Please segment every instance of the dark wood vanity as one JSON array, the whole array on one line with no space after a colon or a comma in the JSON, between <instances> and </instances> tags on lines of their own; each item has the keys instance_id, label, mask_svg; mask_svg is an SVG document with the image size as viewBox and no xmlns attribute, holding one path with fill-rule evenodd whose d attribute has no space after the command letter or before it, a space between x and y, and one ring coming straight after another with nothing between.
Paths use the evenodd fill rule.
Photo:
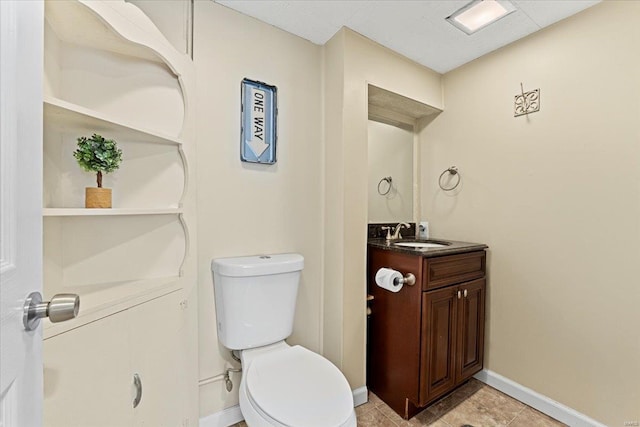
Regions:
<instances>
[{"instance_id":1,"label":"dark wood vanity","mask_svg":"<svg viewBox=\"0 0 640 427\"><path fill-rule=\"evenodd\" d=\"M443 249L416 250L397 247L382 241L370 241L368 248L368 286L370 315L368 321L368 349L367 384L370 390L382 399L402 417L408 419L428 405L456 388L482 369L484 344L486 245L458 242L453 242ZM414 286L405 285L399 292L394 293L377 286L375 282L376 271L384 267L391 268L405 275L412 273L417 280Z\"/></svg>"}]
</instances>

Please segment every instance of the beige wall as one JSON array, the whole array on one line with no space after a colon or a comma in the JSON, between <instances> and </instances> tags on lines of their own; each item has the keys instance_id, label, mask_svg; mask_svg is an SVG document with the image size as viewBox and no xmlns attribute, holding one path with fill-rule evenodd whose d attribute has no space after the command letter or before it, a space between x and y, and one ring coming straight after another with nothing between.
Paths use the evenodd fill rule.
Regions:
<instances>
[{"instance_id":1,"label":"beige wall","mask_svg":"<svg viewBox=\"0 0 640 427\"><path fill-rule=\"evenodd\" d=\"M325 266L324 354L341 368L353 389L365 385L366 276L367 170L368 83L437 108L443 108L440 75L401 56L345 28L336 34L325 46L324 78L325 94L325 217Z\"/></svg>"},{"instance_id":2,"label":"beige wall","mask_svg":"<svg viewBox=\"0 0 640 427\"><path fill-rule=\"evenodd\" d=\"M322 147L322 56L321 47L209 1L200 1L195 4L194 58L197 76L197 139L198 165L198 230L200 379L221 374L230 361L229 352L219 345L216 337L213 289L210 270L211 258L267 253L298 252L306 258L297 304L294 332L289 342L302 344L315 351L321 351L321 311L323 274ZM241 163L239 158L240 124L240 82L245 77L277 85L279 114L278 125L278 163L272 166ZM227 394L222 381L200 387L200 411L203 416L219 411L236 403L240 376L235 374L234 391Z\"/></svg>"},{"instance_id":3,"label":"beige wall","mask_svg":"<svg viewBox=\"0 0 640 427\"><path fill-rule=\"evenodd\" d=\"M423 217L429 220L434 237L484 242L489 245L487 368L613 427L640 419L640 186L640 1L608 1L444 75L446 110L422 132ZM513 98L520 90L520 81L526 89L541 88L541 111L526 117L513 118ZM459 167L463 182L458 196L449 196L438 189L437 178L441 171L453 164Z\"/></svg>"}]
</instances>

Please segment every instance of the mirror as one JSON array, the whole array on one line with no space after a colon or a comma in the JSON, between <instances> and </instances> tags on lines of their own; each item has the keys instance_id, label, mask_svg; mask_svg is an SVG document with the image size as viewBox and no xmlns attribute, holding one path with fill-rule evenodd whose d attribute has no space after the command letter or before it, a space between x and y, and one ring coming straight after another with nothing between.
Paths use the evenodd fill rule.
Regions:
<instances>
[{"instance_id":1,"label":"mirror","mask_svg":"<svg viewBox=\"0 0 640 427\"><path fill-rule=\"evenodd\" d=\"M413 222L413 168L414 134L412 129L401 128L373 120L368 120L368 223Z\"/></svg>"},{"instance_id":2,"label":"mirror","mask_svg":"<svg viewBox=\"0 0 640 427\"><path fill-rule=\"evenodd\" d=\"M368 223L377 223L416 222L420 209L418 185L419 166L418 161L418 139L415 134L416 128L425 126L439 114L441 110L415 100L373 85L368 86Z\"/></svg>"}]
</instances>

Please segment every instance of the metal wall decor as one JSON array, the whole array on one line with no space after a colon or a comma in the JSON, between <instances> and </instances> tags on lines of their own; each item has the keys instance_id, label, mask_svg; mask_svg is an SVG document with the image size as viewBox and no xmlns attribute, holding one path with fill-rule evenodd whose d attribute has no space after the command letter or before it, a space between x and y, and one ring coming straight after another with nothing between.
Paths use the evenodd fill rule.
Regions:
<instances>
[{"instance_id":1,"label":"metal wall decor","mask_svg":"<svg viewBox=\"0 0 640 427\"><path fill-rule=\"evenodd\" d=\"M514 111L514 117L516 117L529 114L540 110L540 90L539 88L532 91L524 92L522 82L521 85L521 94L515 96Z\"/></svg>"},{"instance_id":2,"label":"metal wall decor","mask_svg":"<svg viewBox=\"0 0 640 427\"><path fill-rule=\"evenodd\" d=\"M241 84L241 160L245 162L268 164L274 164L276 160L277 122L277 88L259 81L254 81L244 78Z\"/></svg>"}]
</instances>

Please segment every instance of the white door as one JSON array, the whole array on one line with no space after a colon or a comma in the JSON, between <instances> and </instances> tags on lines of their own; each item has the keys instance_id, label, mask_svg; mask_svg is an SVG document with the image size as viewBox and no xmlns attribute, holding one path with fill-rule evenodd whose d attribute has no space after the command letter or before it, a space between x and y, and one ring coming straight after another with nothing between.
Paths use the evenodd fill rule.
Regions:
<instances>
[{"instance_id":1,"label":"white door","mask_svg":"<svg viewBox=\"0 0 640 427\"><path fill-rule=\"evenodd\" d=\"M30 333L25 330L22 317L25 298L32 292L42 290L42 111L43 6L42 1L12 1L0 0L0 427L29 427L42 425L42 325Z\"/></svg>"}]
</instances>

